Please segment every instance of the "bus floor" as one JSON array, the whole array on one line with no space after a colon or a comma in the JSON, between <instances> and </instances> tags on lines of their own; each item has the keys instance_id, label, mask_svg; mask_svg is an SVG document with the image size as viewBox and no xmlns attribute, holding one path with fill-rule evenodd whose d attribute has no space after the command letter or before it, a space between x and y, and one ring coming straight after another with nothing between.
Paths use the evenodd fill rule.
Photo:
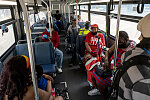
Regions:
<instances>
[{"instance_id":1,"label":"bus floor","mask_svg":"<svg viewBox=\"0 0 150 100\"><path fill-rule=\"evenodd\" d=\"M69 62L71 58L71 55L67 54L66 53L64 49L64 36L62 35L60 35L60 44L59 49L63 51L64 55L63 64L63 73L59 74L58 73L55 79L55 81L56 83L64 81L67 82L69 96L69 100L102 100L100 95L98 96L88 96L88 91L90 91L90 88L88 83L86 79L86 72L81 70L79 66L79 65L74 66L70 67L69 66Z\"/></svg>"}]
</instances>

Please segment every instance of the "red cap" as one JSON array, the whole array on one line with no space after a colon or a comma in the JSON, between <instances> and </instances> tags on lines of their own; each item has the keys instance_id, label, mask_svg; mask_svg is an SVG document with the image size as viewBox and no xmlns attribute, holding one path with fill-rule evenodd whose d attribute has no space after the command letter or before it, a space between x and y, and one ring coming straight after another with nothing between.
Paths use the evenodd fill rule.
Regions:
<instances>
[{"instance_id":1,"label":"red cap","mask_svg":"<svg viewBox=\"0 0 150 100\"><path fill-rule=\"evenodd\" d=\"M98 25L96 24L94 24L90 27L93 28L98 28Z\"/></svg>"}]
</instances>

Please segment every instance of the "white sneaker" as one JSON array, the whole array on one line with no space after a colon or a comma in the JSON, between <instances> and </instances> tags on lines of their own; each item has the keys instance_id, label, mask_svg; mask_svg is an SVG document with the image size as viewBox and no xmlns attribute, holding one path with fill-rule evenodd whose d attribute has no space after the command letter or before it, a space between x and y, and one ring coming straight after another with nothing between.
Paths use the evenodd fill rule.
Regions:
<instances>
[{"instance_id":1,"label":"white sneaker","mask_svg":"<svg viewBox=\"0 0 150 100\"><path fill-rule=\"evenodd\" d=\"M61 68L57 68L58 72L58 73L62 73L62 69Z\"/></svg>"},{"instance_id":2,"label":"white sneaker","mask_svg":"<svg viewBox=\"0 0 150 100\"><path fill-rule=\"evenodd\" d=\"M89 91L88 94L89 96L100 95L100 93L98 89L93 89Z\"/></svg>"}]
</instances>

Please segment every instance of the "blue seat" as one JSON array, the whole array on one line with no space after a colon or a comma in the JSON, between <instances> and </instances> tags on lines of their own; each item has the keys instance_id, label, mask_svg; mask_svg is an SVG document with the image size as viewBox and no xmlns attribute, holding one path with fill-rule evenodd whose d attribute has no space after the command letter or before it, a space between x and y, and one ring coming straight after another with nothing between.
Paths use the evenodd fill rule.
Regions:
<instances>
[{"instance_id":1,"label":"blue seat","mask_svg":"<svg viewBox=\"0 0 150 100\"><path fill-rule=\"evenodd\" d=\"M76 39L77 43L76 41L77 53L81 56L79 57L84 57L85 53L85 41L84 43L86 36L87 35L78 35L77 37L77 41Z\"/></svg>"},{"instance_id":2,"label":"blue seat","mask_svg":"<svg viewBox=\"0 0 150 100\"><path fill-rule=\"evenodd\" d=\"M52 43L50 42L39 42L34 44L33 43L34 54L35 58L34 56L35 60L35 64L40 64L43 68L43 72L48 74L51 73L56 73L55 64L54 48ZM29 57L28 50L26 42L25 44L20 44L16 45L15 55L24 55Z\"/></svg>"},{"instance_id":3,"label":"blue seat","mask_svg":"<svg viewBox=\"0 0 150 100\"><path fill-rule=\"evenodd\" d=\"M20 44L16 45L15 51L15 55L24 55L28 57L29 57L28 49L27 44L27 43L23 44ZM33 45L34 47L34 44Z\"/></svg>"},{"instance_id":4,"label":"blue seat","mask_svg":"<svg viewBox=\"0 0 150 100\"><path fill-rule=\"evenodd\" d=\"M55 62L54 48L52 43L50 42L38 42L34 44L34 46L35 60L36 64L40 64L43 68L43 71L47 73L56 73Z\"/></svg>"},{"instance_id":5,"label":"blue seat","mask_svg":"<svg viewBox=\"0 0 150 100\"><path fill-rule=\"evenodd\" d=\"M78 25L81 27L79 28L84 28L85 26L85 22L78 22Z\"/></svg>"}]
</instances>

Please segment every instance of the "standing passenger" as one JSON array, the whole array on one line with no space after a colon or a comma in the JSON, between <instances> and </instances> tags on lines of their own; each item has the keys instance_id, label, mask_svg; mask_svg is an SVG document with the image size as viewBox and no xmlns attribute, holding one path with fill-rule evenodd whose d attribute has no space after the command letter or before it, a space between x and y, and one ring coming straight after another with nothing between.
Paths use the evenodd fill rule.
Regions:
<instances>
[{"instance_id":1,"label":"standing passenger","mask_svg":"<svg viewBox=\"0 0 150 100\"><path fill-rule=\"evenodd\" d=\"M51 41L53 43L55 51L56 58L57 64L57 69L60 74L62 72L62 68L63 56L63 52L57 48L60 43L59 38L58 32L54 31L53 30L53 29L50 30L49 27L49 23L47 23L46 27L46 31L42 33L41 37L42 35L41 39L45 42ZM50 31L52 32L52 37L50 40Z\"/></svg>"}]
</instances>

